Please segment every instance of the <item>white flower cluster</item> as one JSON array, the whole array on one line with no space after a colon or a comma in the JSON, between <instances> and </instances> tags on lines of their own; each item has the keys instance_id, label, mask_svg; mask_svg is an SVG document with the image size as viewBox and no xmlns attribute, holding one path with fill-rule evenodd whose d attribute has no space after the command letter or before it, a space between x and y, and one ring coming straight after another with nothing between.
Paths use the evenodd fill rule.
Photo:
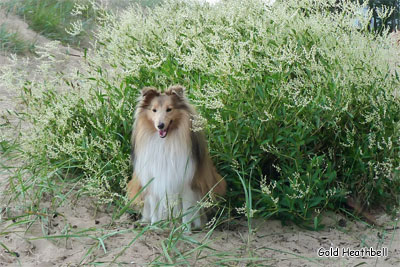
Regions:
<instances>
[{"instance_id":1,"label":"white flower cluster","mask_svg":"<svg viewBox=\"0 0 400 267\"><path fill-rule=\"evenodd\" d=\"M213 199L210 194L207 194L205 198L200 201L198 201L198 204L203 208L207 209L212 207L215 206L215 203Z\"/></svg>"},{"instance_id":2,"label":"white flower cluster","mask_svg":"<svg viewBox=\"0 0 400 267\"><path fill-rule=\"evenodd\" d=\"M293 177L288 177L288 179L290 183L290 187L293 189L294 193L290 195L288 195L289 198L294 199L303 199L309 195L310 191L310 185L305 183L301 178L299 173L295 172L293 175ZM306 174L309 176L309 173Z\"/></svg>"},{"instance_id":3,"label":"white flower cluster","mask_svg":"<svg viewBox=\"0 0 400 267\"><path fill-rule=\"evenodd\" d=\"M237 213L241 215L244 215L249 218L253 218L255 213L258 212L256 209L249 209L245 206L243 207L237 207L235 208Z\"/></svg>"},{"instance_id":4,"label":"white flower cluster","mask_svg":"<svg viewBox=\"0 0 400 267\"><path fill-rule=\"evenodd\" d=\"M81 3L78 1L77 0L74 4L74 6L71 12L71 15L74 16L82 15L84 11L88 10L89 9L89 5L82 3Z\"/></svg>"},{"instance_id":5,"label":"white flower cluster","mask_svg":"<svg viewBox=\"0 0 400 267\"><path fill-rule=\"evenodd\" d=\"M261 182L260 184L262 193L270 197L276 208L279 201L279 197L275 197L273 196L273 192L276 187L276 183L278 183L274 180L271 181L270 184L267 184L267 178L268 177L264 176L261 178Z\"/></svg>"},{"instance_id":6,"label":"white flower cluster","mask_svg":"<svg viewBox=\"0 0 400 267\"><path fill-rule=\"evenodd\" d=\"M83 30L83 24L82 20L76 20L78 21L71 22L71 28L69 29L65 29L67 33L71 35L72 36L76 36L80 34Z\"/></svg>"},{"instance_id":7,"label":"white flower cluster","mask_svg":"<svg viewBox=\"0 0 400 267\"><path fill-rule=\"evenodd\" d=\"M191 131L196 132L202 131L203 130L205 125L206 125L207 121L205 118L200 115L194 115L190 120L192 123Z\"/></svg>"},{"instance_id":8,"label":"white flower cluster","mask_svg":"<svg viewBox=\"0 0 400 267\"><path fill-rule=\"evenodd\" d=\"M83 22L80 17L85 16L85 13L91 12L94 20L99 23L104 23L108 21L113 18L114 18L112 13L107 11L106 7L101 4L103 3L95 0L77 0L74 2L74 6L71 12L71 15L78 18L70 23L70 28L65 29L66 32L72 36L76 36L80 34L84 31Z\"/></svg>"}]
</instances>

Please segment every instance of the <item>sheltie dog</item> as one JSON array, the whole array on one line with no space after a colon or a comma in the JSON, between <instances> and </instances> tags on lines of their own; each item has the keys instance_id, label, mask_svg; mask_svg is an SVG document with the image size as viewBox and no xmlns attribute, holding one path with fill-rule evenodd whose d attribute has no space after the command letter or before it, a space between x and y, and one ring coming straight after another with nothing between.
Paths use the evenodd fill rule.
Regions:
<instances>
[{"instance_id":1,"label":"sheltie dog","mask_svg":"<svg viewBox=\"0 0 400 267\"><path fill-rule=\"evenodd\" d=\"M208 192L212 195L224 195L226 190L226 182L217 172L209 155L204 135L201 131L193 132L192 127L192 122L196 113L186 97L182 86L172 86L163 93L154 88L146 87L142 89L136 109L132 137L132 157L134 169L133 176L127 187L127 194L129 199L137 198L133 201L135 205L143 204L142 221L152 223L169 218L171 216L176 217L182 214L182 223L186 225L190 232L192 222L195 228L200 228L204 222L204 215L197 214L193 208ZM143 189L140 196L135 196Z\"/></svg>"}]
</instances>

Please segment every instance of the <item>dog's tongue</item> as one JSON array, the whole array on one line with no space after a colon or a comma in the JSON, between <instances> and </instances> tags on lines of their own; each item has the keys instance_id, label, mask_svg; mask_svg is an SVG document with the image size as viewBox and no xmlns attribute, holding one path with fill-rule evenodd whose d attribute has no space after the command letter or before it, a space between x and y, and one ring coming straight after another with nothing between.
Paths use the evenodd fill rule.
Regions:
<instances>
[{"instance_id":1,"label":"dog's tongue","mask_svg":"<svg viewBox=\"0 0 400 267\"><path fill-rule=\"evenodd\" d=\"M162 138L166 137L167 133L167 131L165 130L159 130L159 136Z\"/></svg>"}]
</instances>

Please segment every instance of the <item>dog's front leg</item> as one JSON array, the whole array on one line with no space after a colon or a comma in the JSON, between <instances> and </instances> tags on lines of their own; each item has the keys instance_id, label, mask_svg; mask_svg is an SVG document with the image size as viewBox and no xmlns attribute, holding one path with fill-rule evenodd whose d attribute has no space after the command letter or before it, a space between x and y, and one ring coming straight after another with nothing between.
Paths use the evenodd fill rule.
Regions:
<instances>
[{"instance_id":1,"label":"dog's front leg","mask_svg":"<svg viewBox=\"0 0 400 267\"><path fill-rule=\"evenodd\" d=\"M159 215L160 210L159 203L159 199L155 196L152 194L147 194L144 203L141 222L149 222L152 224L159 221L160 219L160 213Z\"/></svg>"},{"instance_id":2,"label":"dog's front leg","mask_svg":"<svg viewBox=\"0 0 400 267\"><path fill-rule=\"evenodd\" d=\"M142 222L146 223L151 222L152 209L151 205L152 200L152 196L149 194L145 197L144 202L144 204L142 213L142 217L141 222Z\"/></svg>"},{"instance_id":3,"label":"dog's front leg","mask_svg":"<svg viewBox=\"0 0 400 267\"><path fill-rule=\"evenodd\" d=\"M190 188L186 188L183 193L182 196L182 201L183 215L182 222L187 225L187 230L191 232L191 224L193 223L195 229L201 228L202 224L201 217L199 213L199 209L196 206L198 202L200 199L199 194L195 192L191 189Z\"/></svg>"}]
</instances>

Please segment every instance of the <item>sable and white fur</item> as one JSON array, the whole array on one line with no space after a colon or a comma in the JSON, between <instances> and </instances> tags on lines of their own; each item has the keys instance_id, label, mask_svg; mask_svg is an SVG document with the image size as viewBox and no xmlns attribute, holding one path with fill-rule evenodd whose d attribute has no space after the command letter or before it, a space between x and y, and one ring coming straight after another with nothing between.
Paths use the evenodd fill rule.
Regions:
<instances>
[{"instance_id":1,"label":"sable and white fur","mask_svg":"<svg viewBox=\"0 0 400 267\"><path fill-rule=\"evenodd\" d=\"M203 222L200 215L191 210L203 196L212 190L212 194L225 195L226 184L222 177L218 174L209 156L203 132L193 132L191 129L193 116L197 114L184 95L184 88L180 86L172 86L164 94L153 88L147 87L143 89L136 110L132 136L132 156L134 168L133 176L127 187L127 192L130 199L134 198L143 187L148 184L141 196L136 198L133 204L138 204L143 201L142 220L153 223L167 218L171 215L175 217L182 214L183 223L188 225L190 231L192 219L195 228L201 227Z\"/></svg>"}]
</instances>

